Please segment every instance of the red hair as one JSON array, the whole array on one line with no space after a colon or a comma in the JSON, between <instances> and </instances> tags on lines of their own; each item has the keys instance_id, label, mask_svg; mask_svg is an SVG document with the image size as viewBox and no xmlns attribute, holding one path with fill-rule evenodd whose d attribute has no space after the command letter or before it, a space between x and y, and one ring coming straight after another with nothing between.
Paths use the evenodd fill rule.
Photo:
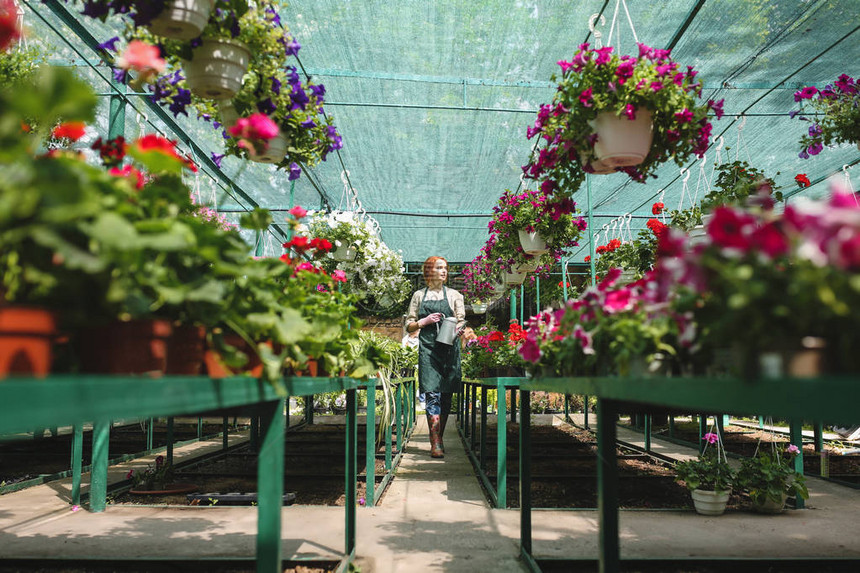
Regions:
<instances>
[{"instance_id":1,"label":"red hair","mask_svg":"<svg viewBox=\"0 0 860 573\"><path fill-rule=\"evenodd\" d=\"M436 262L440 260L445 262L447 267L448 261L443 257L435 256L431 256L424 262L423 267L423 276L426 283L429 283L429 278L433 269L435 266Z\"/></svg>"}]
</instances>

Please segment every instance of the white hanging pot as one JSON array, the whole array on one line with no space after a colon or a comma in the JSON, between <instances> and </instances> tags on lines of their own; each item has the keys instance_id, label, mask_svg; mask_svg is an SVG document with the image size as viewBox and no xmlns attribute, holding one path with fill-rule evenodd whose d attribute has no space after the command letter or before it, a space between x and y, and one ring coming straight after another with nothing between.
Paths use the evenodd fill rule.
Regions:
<instances>
[{"instance_id":1,"label":"white hanging pot","mask_svg":"<svg viewBox=\"0 0 860 573\"><path fill-rule=\"evenodd\" d=\"M485 303L472 303L471 307L473 314L484 314L487 310L488 305Z\"/></svg>"},{"instance_id":2,"label":"white hanging pot","mask_svg":"<svg viewBox=\"0 0 860 573\"><path fill-rule=\"evenodd\" d=\"M528 261L523 262L517 265L516 271L520 273L525 273L534 272L540 265L540 261L537 259L533 259Z\"/></svg>"},{"instance_id":3,"label":"white hanging pot","mask_svg":"<svg viewBox=\"0 0 860 573\"><path fill-rule=\"evenodd\" d=\"M622 273L617 280L617 285L619 286L628 284L636 280L636 273L634 270L626 269L622 269Z\"/></svg>"},{"instance_id":4,"label":"white hanging pot","mask_svg":"<svg viewBox=\"0 0 860 573\"><path fill-rule=\"evenodd\" d=\"M713 516L722 515L724 512L730 495L730 491L711 491L696 489L691 492L691 494L697 514Z\"/></svg>"},{"instance_id":5,"label":"white hanging pot","mask_svg":"<svg viewBox=\"0 0 860 573\"><path fill-rule=\"evenodd\" d=\"M518 272L505 272L504 280L506 285L519 285L523 283L526 277L526 274Z\"/></svg>"},{"instance_id":6,"label":"white hanging pot","mask_svg":"<svg viewBox=\"0 0 860 573\"><path fill-rule=\"evenodd\" d=\"M232 98L242 86L242 80L250 60L250 52L243 44L229 40L221 39L208 39L203 41L201 45L193 50L193 58L189 61L183 61L183 66L186 76L186 81L190 90L200 97L219 100Z\"/></svg>"},{"instance_id":7,"label":"white hanging pot","mask_svg":"<svg viewBox=\"0 0 860 573\"><path fill-rule=\"evenodd\" d=\"M616 172L615 168L609 165L602 160L596 160L589 163L593 171L592 173L598 175L607 174L611 174Z\"/></svg>"},{"instance_id":8,"label":"white hanging pot","mask_svg":"<svg viewBox=\"0 0 860 573\"><path fill-rule=\"evenodd\" d=\"M267 149L263 152L252 156L250 160L257 162L275 164L280 163L286 155L290 140L289 138L282 134L280 134L269 141Z\"/></svg>"},{"instance_id":9,"label":"white hanging pot","mask_svg":"<svg viewBox=\"0 0 860 573\"><path fill-rule=\"evenodd\" d=\"M525 253L531 255L539 255L547 252L548 250L545 240L540 235L537 231L530 233L520 229L518 232L520 243Z\"/></svg>"},{"instance_id":10,"label":"white hanging pot","mask_svg":"<svg viewBox=\"0 0 860 573\"><path fill-rule=\"evenodd\" d=\"M636 116L635 120L629 120L624 114L620 117L611 112L602 112L590 123L598 137L594 147L595 156L605 165L614 168L637 165L643 162L649 152L653 137L653 125L650 111L644 108L636 111Z\"/></svg>"},{"instance_id":11,"label":"white hanging pot","mask_svg":"<svg viewBox=\"0 0 860 573\"><path fill-rule=\"evenodd\" d=\"M222 128L226 130L236 124L236 123L240 117L231 100L223 100L219 102L218 107Z\"/></svg>"},{"instance_id":12,"label":"white hanging pot","mask_svg":"<svg viewBox=\"0 0 860 573\"><path fill-rule=\"evenodd\" d=\"M357 253L356 249L351 246L342 245L332 252L333 258L337 261L345 262L349 262L353 261L356 257Z\"/></svg>"},{"instance_id":13,"label":"white hanging pot","mask_svg":"<svg viewBox=\"0 0 860 573\"><path fill-rule=\"evenodd\" d=\"M165 3L164 9L149 23L149 29L153 34L167 38L183 40L189 40L198 37L208 22L210 14L214 8L215 0L170 0Z\"/></svg>"}]
</instances>

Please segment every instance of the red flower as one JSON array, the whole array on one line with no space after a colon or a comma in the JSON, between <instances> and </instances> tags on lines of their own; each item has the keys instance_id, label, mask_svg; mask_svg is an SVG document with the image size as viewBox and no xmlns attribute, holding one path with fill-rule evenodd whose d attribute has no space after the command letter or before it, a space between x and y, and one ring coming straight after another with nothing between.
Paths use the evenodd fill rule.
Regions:
<instances>
[{"instance_id":1,"label":"red flower","mask_svg":"<svg viewBox=\"0 0 860 573\"><path fill-rule=\"evenodd\" d=\"M17 12L15 3L11 0L0 0L0 51L4 51L15 41L19 38L21 33L17 25Z\"/></svg>"},{"instance_id":2,"label":"red flower","mask_svg":"<svg viewBox=\"0 0 860 573\"><path fill-rule=\"evenodd\" d=\"M101 137L96 140L91 147L94 150L98 151L103 163L107 166L115 166L120 164L125 157L128 147L123 136L119 136L111 140L103 141Z\"/></svg>"},{"instance_id":3,"label":"red flower","mask_svg":"<svg viewBox=\"0 0 860 573\"><path fill-rule=\"evenodd\" d=\"M303 236L297 236L287 242L283 244L283 247L288 249L291 248L297 251L304 251L311 247L308 238Z\"/></svg>"},{"instance_id":4,"label":"red flower","mask_svg":"<svg viewBox=\"0 0 860 573\"><path fill-rule=\"evenodd\" d=\"M660 202L657 202L652 205L652 214L654 215L658 215L662 213L665 207L664 203Z\"/></svg>"},{"instance_id":5,"label":"red flower","mask_svg":"<svg viewBox=\"0 0 860 573\"><path fill-rule=\"evenodd\" d=\"M75 121L63 122L52 130L52 137L59 139L68 139L72 141L76 141L85 135L85 122Z\"/></svg>"},{"instance_id":6,"label":"red flower","mask_svg":"<svg viewBox=\"0 0 860 573\"><path fill-rule=\"evenodd\" d=\"M667 226L661 222L657 219L652 219L647 220L646 226L651 230L655 237L660 238L665 231Z\"/></svg>"},{"instance_id":7,"label":"red flower","mask_svg":"<svg viewBox=\"0 0 860 573\"><path fill-rule=\"evenodd\" d=\"M491 331L487 336L488 342L500 342L505 340L505 337L503 333L499 331Z\"/></svg>"},{"instance_id":8,"label":"red flower","mask_svg":"<svg viewBox=\"0 0 860 573\"><path fill-rule=\"evenodd\" d=\"M772 258L788 253L788 242L783 232L773 223L768 223L755 229L751 236L751 241L754 246Z\"/></svg>"},{"instance_id":9,"label":"red flower","mask_svg":"<svg viewBox=\"0 0 860 573\"><path fill-rule=\"evenodd\" d=\"M584 261L586 263L590 263L591 259L590 254L589 256L585 256Z\"/></svg>"},{"instance_id":10,"label":"red flower","mask_svg":"<svg viewBox=\"0 0 860 573\"><path fill-rule=\"evenodd\" d=\"M145 178L142 172L130 165L126 165L124 168L112 167L109 171L110 174L117 177L123 177L129 179L134 183L137 190L141 190L145 184Z\"/></svg>"},{"instance_id":11,"label":"red flower","mask_svg":"<svg viewBox=\"0 0 860 573\"><path fill-rule=\"evenodd\" d=\"M806 174L797 174L794 179L798 186L802 188L808 187L811 183Z\"/></svg>"},{"instance_id":12,"label":"red flower","mask_svg":"<svg viewBox=\"0 0 860 573\"><path fill-rule=\"evenodd\" d=\"M332 248L331 242L325 239L315 238L310 241L310 247L319 251L326 252L330 251Z\"/></svg>"},{"instance_id":13,"label":"red flower","mask_svg":"<svg viewBox=\"0 0 860 573\"><path fill-rule=\"evenodd\" d=\"M708 227L708 232L715 244L721 247L738 248L746 251L749 247L748 232L755 223L755 218L727 207L718 207L713 212L713 218Z\"/></svg>"}]
</instances>

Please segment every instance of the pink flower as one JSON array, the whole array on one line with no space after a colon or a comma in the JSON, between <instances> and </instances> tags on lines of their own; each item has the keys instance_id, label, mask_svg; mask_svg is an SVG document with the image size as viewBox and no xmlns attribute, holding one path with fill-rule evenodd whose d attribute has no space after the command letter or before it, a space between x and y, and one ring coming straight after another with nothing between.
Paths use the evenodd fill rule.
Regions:
<instances>
[{"instance_id":1,"label":"pink flower","mask_svg":"<svg viewBox=\"0 0 860 573\"><path fill-rule=\"evenodd\" d=\"M616 290L609 291L607 292L603 306L603 311L609 314L631 310L633 307L634 300L632 296L632 289L624 287Z\"/></svg>"},{"instance_id":2,"label":"pink flower","mask_svg":"<svg viewBox=\"0 0 860 573\"><path fill-rule=\"evenodd\" d=\"M348 280L344 271L339 269L334 271L333 271L331 275L333 280L336 282L345 282Z\"/></svg>"},{"instance_id":3,"label":"pink flower","mask_svg":"<svg viewBox=\"0 0 860 573\"><path fill-rule=\"evenodd\" d=\"M289 214L293 216L294 218L299 219L303 218L307 215L307 210L298 205L293 207L293 208L289 210Z\"/></svg>"},{"instance_id":4,"label":"pink flower","mask_svg":"<svg viewBox=\"0 0 860 573\"><path fill-rule=\"evenodd\" d=\"M798 447L794 444L789 444L789 445L786 449L787 454L795 455L799 453L800 451Z\"/></svg>"},{"instance_id":5,"label":"pink flower","mask_svg":"<svg viewBox=\"0 0 860 573\"><path fill-rule=\"evenodd\" d=\"M519 352L522 358L528 362L537 363L542 355L539 344L530 334L525 340L519 349Z\"/></svg>"},{"instance_id":6,"label":"pink flower","mask_svg":"<svg viewBox=\"0 0 860 573\"><path fill-rule=\"evenodd\" d=\"M563 60L561 60L556 63L561 67L563 73L565 73L574 65L572 62L568 62Z\"/></svg>"},{"instance_id":7,"label":"pink flower","mask_svg":"<svg viewBox=\"0 0 860 573\"><path fill-rule=\"evenodd\" d=\"M660 91L663 87L663 86L662 82L658 81L652 81L650 85L651 90L654 92Z\"/></svg>"},{"instance_id":8,"label":"pink flower","mask_svg":"<svg viewBox=\"0 0 860 573\"><path fill-rule=\"evenodd\" d=\"M151 45L139 40L132 40L127 47L125 52L116 59L116 65L120 68L126 70L134 70L139 73L138 82L147 82L157 74L165 71L166 67L166 63L164 59L160 57L160 51L158 47Z\"/></svg>"},{"instance_id":9,"label":"pink flower","mask_svg":"<svg viewBox=\"0 0 860 573\"><path fill-rule=\"evenodd\" d=\"M814 97L818 93L818 89L813 86L803 88L794 94L794 101L799 102L804 99L810 99Z\"/></svg>"},{"instance_id":10,"label":"pink flower","mask_svg":"<svg viewBox=\"0 0 860 573\"><path fill-rule=\"evenodd\" d=\"M597 56L595 60L595 64L599 66L605 64L609 62L611 58L611 54L614 47L608 46L606 47L595 50Z\"/></svg>"},{"instance_id":11,"label":"pink flower","mask_svg":"<svg viewBox=\"0 0 860 573\"><path fill-rule=\"evenodd\" d=\"M636 108L631 104L627 104L625 109L625 113L628 119L632 121L636 119Z\"/></svg>"},{"instance_id":12,"label":"pink flower","mask_svg":"<svg viewBox=\"0 0 860 573\"><path fill-rule=\"evenodd\" d=\"M573 335L574 339L580 342L584 354L588 355L595 354L595 351L593 347L593 339L590 333L587 332L579 323L574 328Z\"/></svg>"},{"instance_id":13,"label":"pink flower","mask_svg":"<svg viewBox=\"0 0 860 573\"><path fill-rule=\"evenodd\" d=\"M589 87L581 93L579 97L580 103L585 107L592 107L592 89L593 88Z\"/></svg>"},{"instance_id":14,"label":"pink flower","mask_svg":"<svg viewBox=\"0 0 860 573\"><path fill-rule=\"evenodd\" d=\"M788 242L783 232L773 223L768 223L755 229L751 236L751 242L759 250L771 258L775 258L788 252Z\"/></svg>"},{"instance_id":15,"label":"pink flower","mask_svg":"<svg viewBox=\"0 0 860 573\"><path fill-rule=\"evenodd\" d=\"M246 149L252 154L263 152L268 148L268 141L279 135L279 128L267 115L260 113L255 113L249 117L238 119L235 125L228 128L228 133L233 136L239 139L238 146Z\"/></svg>"},{"instance_id":16,"label":"pink flower","mask_svg":"<svg viewBox=\"0 0 860 573\"><path fill-rule=\"evenodd\" d=\"M706 441L710 444L713 444L718 442L719 440L719 436L715 433L710 433L711 432L704 434L704 435L701 440Z\"/></svg>"},{"instance_id":17,"label":"pink flower","mask_svg":"<svg viewBox=\"0 0 860 573\"><path fill-rule=\"evenodd\" d=\"M685 108L683 110L678 112L673 115L679 123L689 123L693 117L693 113L689 109Z\"/></svg>"},{"instance_id":18,"label":"pink flower","mask_svg":"<svg viewBox=\"0 0 860 573\"><path fill-rule=\"evenodd\" d=\"M639 58L646 58L651 59L653 51L652 48L643 43L637 43L639 50Z\"/></svg>"},{"instance_id":19,"label":"pink flower","mask_svg":"<svg viewBox=\"0 0 860 573\"><path fill-rule=\"evenodd\" d=\"M755 224L754 217L728 207L720 206L713 211L713 217L708 226L707 231L714 244L727 248L738 248L745 252L749 249L750 243L748 237L749 232Z\"/></svg>"}]
</instances>

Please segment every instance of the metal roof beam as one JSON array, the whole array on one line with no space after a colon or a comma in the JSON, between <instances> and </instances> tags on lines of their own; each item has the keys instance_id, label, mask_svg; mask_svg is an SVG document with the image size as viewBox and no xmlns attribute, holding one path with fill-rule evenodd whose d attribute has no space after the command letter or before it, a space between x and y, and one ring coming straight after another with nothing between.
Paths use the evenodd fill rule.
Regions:
<instances>
[{"instance_id":1,"label":"metal roof beam","mask_svg":"<svg viewBox=\"0 0 860 573\"><path fill-rule=\"evenodd\" d=\"M683 35L692 23L698 13L705 3L706 0L698 0L696 4L689 11L684 21L676 31L666 47L667 50L673 50Z\"/></svg>"}]
</instances>

